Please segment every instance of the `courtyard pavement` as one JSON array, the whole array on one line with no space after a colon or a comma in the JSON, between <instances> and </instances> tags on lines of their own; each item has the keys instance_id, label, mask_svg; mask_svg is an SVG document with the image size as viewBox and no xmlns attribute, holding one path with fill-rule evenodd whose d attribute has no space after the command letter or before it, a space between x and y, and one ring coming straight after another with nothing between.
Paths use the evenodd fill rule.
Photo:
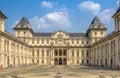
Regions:
<instances>
[{"instance_id":1,"label":"courtyard pavement","mask_svg":"<svg viewBox=\"0 0 120 78\"><path fill-rule=\"evenodd\" d=\"M25 66L15 67L11 67L3 69L0 69L0 78L120 78L120 70L114 70L108 69L98 68L98 67L96 68L84 66L61 66L53 65L55 66L47 65L33 65L31 66Z\"/></svg>"}]
</instances>

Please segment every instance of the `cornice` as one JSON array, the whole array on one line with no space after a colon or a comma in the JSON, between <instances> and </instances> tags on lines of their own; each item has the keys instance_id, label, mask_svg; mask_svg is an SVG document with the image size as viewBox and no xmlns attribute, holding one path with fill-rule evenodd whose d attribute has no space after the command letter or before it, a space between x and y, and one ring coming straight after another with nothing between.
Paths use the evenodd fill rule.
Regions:
<instances>
[{"instance_id":1,"label":"cornice","mask_svg":"<svg viewBox=\"0 0 120 78\"><path fill-rule=\"evenodd\" d=\"M18 44L22 44L28 47L30 46L28 44L24 42L20 39L11 34L7 32L4 32L0 31L0 35L4 36L4 37L14 41L20 43Z\"/></svg>"}]
</instances>

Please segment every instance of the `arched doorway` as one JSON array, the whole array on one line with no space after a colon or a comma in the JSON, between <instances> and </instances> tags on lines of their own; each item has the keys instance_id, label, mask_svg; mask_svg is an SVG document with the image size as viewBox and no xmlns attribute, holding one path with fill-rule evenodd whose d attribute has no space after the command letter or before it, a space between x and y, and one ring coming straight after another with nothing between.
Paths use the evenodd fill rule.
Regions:
<instances>
[{"instance_id":1,"label":"arched doorway","mask_svg":"<svg viewBox=\"0 0 120 78\"><path fill-rule=\"evenodd\" d=\"M66 65L67 63L67 50L63 49L55 49L54 52L54 58L55 56L54 60L54 64L57 65Z\"/></svg>"},{"instance_id":2,"label":"arched doorway","mask_svg":"<svg viewBox=\"0 0 120 78\"><path fill-rule=\"evenodd\" d=\"M7 64L9 68L10 65L10 59L8 55L7 60Z\"/></svg>"},{"instance_id":3,"label":"arched doorway","mask_svg":"<svg viewBox=\"0 0 120 78\"><path fill-rule=\"evenodd\" d=\"M62 58L59 58L59 65L62 65Z\"/></svg>"},{"instance_id":4,"label":"arched doorway","mask_svg":"<svg viewBox=\"0 0 120 78\"><path fill-rule=\"evenodd\" d=\"M113 65L113 58L111 56L110 62L110 66L112 69Z\"/></svg>"}]
</instances>

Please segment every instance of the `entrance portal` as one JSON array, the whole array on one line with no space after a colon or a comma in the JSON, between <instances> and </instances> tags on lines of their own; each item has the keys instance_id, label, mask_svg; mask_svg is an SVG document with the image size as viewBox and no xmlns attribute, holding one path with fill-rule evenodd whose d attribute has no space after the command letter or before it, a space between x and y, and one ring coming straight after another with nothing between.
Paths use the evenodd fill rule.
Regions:
<instances>
[{"instance_id":1,"label":"entrance portal","mask_svg":"<svg viewBox=\"0 0 120 78\"><path fill-rule=\"evenodd\" d=\"M54 52L54 58L55 56L54 63L56 65L66 65L67 63L67 51L64 49L55 49Z\"/></svg>"},{"instance_id":2,"label":"entrance portal","mask_svg":"<svg viewBox=\"0 0 120 78\"><path fill-rule=\"evenodd\" d=\"M59 58L59 65L62 65L62 58Z\"/></svg>"}]
</instances>

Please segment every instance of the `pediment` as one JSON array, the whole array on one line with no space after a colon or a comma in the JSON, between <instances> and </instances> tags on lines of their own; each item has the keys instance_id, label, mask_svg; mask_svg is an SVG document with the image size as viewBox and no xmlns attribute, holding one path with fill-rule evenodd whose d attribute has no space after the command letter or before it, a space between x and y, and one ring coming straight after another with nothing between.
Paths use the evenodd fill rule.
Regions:
<instances>
[{"instance_id":1,"label":"pediment","mask_svg":"<svg viewBox=\"0 0 120 78\"><path fill-rule=\"evenodd\" d=\"M54 38L68 38L69 36L69 34L61 30L59 30L55 32L52 34L53 39Z\"/></svg>"}]
</instances>

